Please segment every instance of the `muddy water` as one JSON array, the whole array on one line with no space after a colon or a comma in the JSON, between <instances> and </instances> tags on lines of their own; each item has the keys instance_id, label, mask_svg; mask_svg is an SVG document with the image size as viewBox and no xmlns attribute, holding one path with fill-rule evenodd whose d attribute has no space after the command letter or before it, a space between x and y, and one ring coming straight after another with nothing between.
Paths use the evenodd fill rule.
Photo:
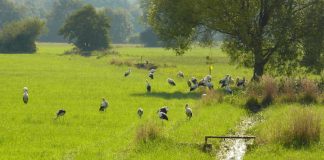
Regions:
<instances>
[{"instance_id":1,"label":"muddy water","mask_svg":"<svg viewBox=\"0 0 324 160\"><path fill-rule=\"evenodd\" d=\"M249 145L253 143L253 139L231 139L227 138L229 139L224 139L221 143L219 150L217 154L217 159L226 160L242 160L244 156L247 149L247 145ZM235 132L234 134L228 134L231 136L244 136L246 135L246 131L251 128L258 122L257 117L258 116L251 116L253 117L248 117L241 121L239 125L236 127Z\"/></svg>"}]
</instances>

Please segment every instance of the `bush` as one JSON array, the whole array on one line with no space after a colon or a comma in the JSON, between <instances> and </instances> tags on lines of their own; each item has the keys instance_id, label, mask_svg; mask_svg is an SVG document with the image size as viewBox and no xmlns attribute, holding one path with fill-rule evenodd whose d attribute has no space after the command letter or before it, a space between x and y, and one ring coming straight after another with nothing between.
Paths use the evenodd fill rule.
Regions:
<instances>
[{"instance_id":1,"label":"bush","mask_svg":"<svg viewBox=\"0 0 324 160\"><path fill-rule=\"evenodd\" d=\"M245 106L248 110L253 112L255 113L261 110L262 108L258 101L258 99L254 97L250 97L247 101L245 105Z\"/></svg>"},{"instance_id":2,"label":"bush","mask_svg":"<svg viewBox=\"0 0 324 160\"><path fill-rule=\"evenodd\" d=\"M276 81L272 77L268 76L263 76L262 79L263 96L262 104L263 106L267 106L273 103L274 100L277 95L278 91L278 87Z\"/></svg>"},{"instance_id":3,"label":"bush","mask_svg":"<svg viewBox=\"0 0 324 160\"><path fill-rule=\"evenodd\" d=\"M31 53L36 51L36 46L35 42L38 37L41 33L44 27L45 23L42 21L38 19L27 19L19 21L10 23L5 25L0 33L0 52L8 53L11 52L17 53L22 52L26 52Z\"/></svg>"},{"instance_id":4,"label":"bush","mask_svg":"<svg viewBox=\"0 0 324 160\"><path fill-rule=\"evenodd\" d=\"M151 122L147 122L147 123L140 125L137 130L136 135L136 141L139 142L144 142L144 143L155 140L156 139L161 136L161 129L155 123Z\"/></svg>"},{"instance_id":5,"label":"bush","mask_svg":"<svg viewBox=\"0 0 324 160\"><path fill-rule=\"evenodd\" d=\"M301 82L302 89L301 102L302 103L308 104L311 103L316 103L317 101L317 97L319 92L317 86L315 82L307 79L303 79Z\"/></svg>"},{"instance_id":6,"label":"bush","mask_svg":"<svg viewBox=\"0 0 324 160\"><path fill-rule=\"evenodd\" d=\"M297 98L297 95L295 91L295 86L296 84L294 79L292 78L285 78L285 79L281 81L280 87L280 91L282 95L281 96L281 100L284 102L296 102Z\"/></svg>"}]
</instances>

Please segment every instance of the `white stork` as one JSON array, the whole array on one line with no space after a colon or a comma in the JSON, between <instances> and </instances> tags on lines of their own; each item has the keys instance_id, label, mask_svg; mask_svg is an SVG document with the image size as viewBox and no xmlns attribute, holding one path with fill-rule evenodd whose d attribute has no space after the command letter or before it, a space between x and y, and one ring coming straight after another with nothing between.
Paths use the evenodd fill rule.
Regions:
<instances>
[{"instance_id":1,"label":"white stork","mask_svg":"<svg viewBox=\"0 0 324 160\"><path fill-rule=\"evenodd\" d=\"M185 112L187 116L189 119L190 120L192 116L192 110L189 106L189 104L186 104L185 107Z\"/></svg>"},{"instance_id":2,"label":"white stork","mask_svg":"<svg viewBox=\"0 0 324 160\"><path fill-rule=\"evenodd\" d=\"M173 79L169 78L168 77L167 81L170 85L175 86L176 86L175 81Z\"/></svg>"},{"instance_id":3,"label":"white stork","mask_svg":"<svg viewBox=\"0 0 324 160\"><path fill-rule=\"evenodd\" d=\"M29 88L25 87L23 89L24 94L23 92L23 101L26 105L28 102L29 97L28 93L28 89Z\"/></svg>"},{"instance_id":4,"label":"white stork","mask_svg":"<svg viewBox=\"0 0 324 160\"><path fill-rule=\"evenodd\" d=\"M105 111L106 109L106 107L107 109L109 105L108 100L107 102L105 98L102 98L102 102L100 106L99 111Z\"/></svg>"}]
</instances>

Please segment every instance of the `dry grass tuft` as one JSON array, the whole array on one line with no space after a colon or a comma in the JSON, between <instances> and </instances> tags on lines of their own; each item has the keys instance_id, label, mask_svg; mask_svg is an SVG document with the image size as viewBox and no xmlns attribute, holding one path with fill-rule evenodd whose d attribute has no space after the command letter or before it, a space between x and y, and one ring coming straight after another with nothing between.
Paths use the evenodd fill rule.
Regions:
<instances>
[{"instance_id":1,"label":"dry grass tuft","mask_svg":"<svg viewBox=\"0 0 324 160\"><path fill-rule=\"evenodd\" d=\"M295 108L289 110L288 114L280 115L281 119L280 120L272 118L272 121L267 122L266 126L263 130L263 134L257 139L257 143L279 143L287 147L293 147L295 148L306 147L312 144L320 141L320 137L321 123L320 115L314 111L310 108Z\"/></svg>"},{"instance_id":2,"label":"dry grass tuft","mask_svg":"<svg viewBox=\"0 0 324 160\"><path fill-rule=\"evenodd\" d=\"M272 104L274 100L278 93L278 87L277 83L275 79L269 76L263 76L262 79L263 96L262 105L264 106L268 106Z\"/></svg>"},{"instance_id":3,"label":"dry grass tuft","mask_svg":"<svg viewBox=\"0 0 324 160\"><path fill-rule=\"evenodd\" d=\"M205 93L206 95L202 97L202 101L201 101L203 105L207 105L207 106L217 103L222 103L224 100L224 94L221 92L219 92L215 90L206 90Z\"/></svg>"},{"instance_id":4,"label":"dry grass tuft","mask_svg":"<svg viewBox=\"0 0 324 160\"><path fill-rule=\"evenodd\" d=\"M316 103L317 102L317 98L319 93L319 91L315 82L311 80L307 79L302 79L304 80L301 80L302 91L300 100L302 104L303 103L308 104L312 103Z\"/></svg>"},{"instance_id":5,"label":"dry grass tuft","mask_svg":"<svg viewBox=\"0 0 324 160\"><path fill-rule=\"evenodd\" d=\"M144 143L155 140L156 139L161 136L161 128L153 122L150 121L146 123L139 126L136 133L136 141L139 142L144 142Z\"/></svg>"}]
</instances>

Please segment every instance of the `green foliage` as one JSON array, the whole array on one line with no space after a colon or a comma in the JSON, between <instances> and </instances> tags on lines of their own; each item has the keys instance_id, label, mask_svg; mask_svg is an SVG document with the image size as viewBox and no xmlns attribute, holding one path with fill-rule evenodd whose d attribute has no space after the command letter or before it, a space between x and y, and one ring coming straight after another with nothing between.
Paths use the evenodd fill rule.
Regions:
<instances>
[{"instance_id":1,"label":"green foliage","mask_svg":"<svg viewBox=\"0 0 324 160\"><path fill-rule=\"evenodd\" d=\"M153 28L147 28L147 29L140 33L140 39L143 44L147 47L157 47L161 46L161 42L158 37L154 32L152 29Z\"/></svg>"},{"instance_id":2,"label":"green foliage","mask_svg":"<svg viewBox=\"0 0 324 160\"><path fill-rule=\"evenodd\" d=\"M36 50L36 46L35 42L38 37L41 33L44 27L45 23L42 21L38 19L25 19L27 20L23 20L6 24L0 32L0 52L35 52Z\"/></svg>"},{"instance_id":3,"label":"green foliage","mask_svg":"<svg viewBox=\"0 0 324 160\"><path fill-rule=\"evenodd\" d=\"M110 26L108 17L102 12L97 12L94 7L90 5L85 6L68 17L64 25L60 30L60 34L64 36L68 41L73 43L77 47L82 50L87 51L95 50L100 49L104 49L108 48L108 44L109 40L108 35L108 31Z\"/></svg>"},{"instance_id":4,"label":"green foliage","mask_svg":"<svg viewBox=\"0 0 324 160\"><path fill-rule=\"evenodd\" d=\"M311 42L315 42L315 39L322 39L324 34L319 34L317 38L309 34L305 36L303 26L309 20L315 27L314 31L324 32L322 21L323 10L321 6L322 0L313 0L309 1L291 0L285 1L275 0L271 1L265 0L257 0L237 2L232 1L214 0L201 0L198 2L195 0L180 0L176 1L170 0L152 0L149 4L149 23L167 47L175 50L177 54L181 54L190 48L190 46L194 41L204 42L204 39L200 39L201 36L211 31L220 32L226 35L226 38L223 47L230 57L232 61L246 66L254 68L253 79L257 79L264 74L264 70L278 74L282 74L291 75L295 68L299 67L305 51L310 55L319 54L318 49L316 51L307 51L307 44L301 41L308 36ZM306 18L304 13L313 13L314 7L318 11L315 16L309 16ZM322 41L314 43L318 48L322 47ZM316 66L322 67L317 62Z\"/></svg>"},{"instance_id":5,"label":"green foliage","mask_svg":"<svg viewBox=\"0 0 324 160\"><path fill-rule=\"evenodd\" d=\"M64 25L64 21L68 18L69 15L78 9L80 9L82 6L82 2L79 0L57 0L56 2L55 0L52 8L48 16L47 17L47 26L48 30L49 30L47 34L41 37L42 42L43 41L54 42L63 42L64 40L62 36L59 36L59 29Z\"/></svg>"},{"instance_id":6,"label":"green foliage","mask_svg":"<svg viewBox=\"0 0 324 160\"><path fill-rule=\"evenodd\" d=\"M23 17L23 13L19 7L15 6L15 4L8 0L0 0L0 28L6 23L8 23L17 20L21 19Z\"/></svg>"},{"instance_id":7,"label":"green foliage","mask_svg":"<svg viewBox=\"0 0 324 160\"><path fill-rule=\"evenodd\" d=\"M109 32L113 43L127 43L129 38L133 32L133 25L131 21L131 16L127 10L123 9L106 9L105 11L107 16L110 18L111 23L110 32Z\"/></svg>"}]
</instances>

